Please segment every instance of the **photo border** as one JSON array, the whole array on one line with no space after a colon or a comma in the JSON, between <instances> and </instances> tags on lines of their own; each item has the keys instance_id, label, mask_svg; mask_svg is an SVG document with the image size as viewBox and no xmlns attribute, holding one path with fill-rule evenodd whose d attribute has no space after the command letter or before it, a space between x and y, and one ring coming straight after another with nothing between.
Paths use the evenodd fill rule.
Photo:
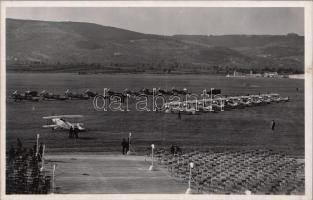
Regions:
<instances>
[{"instance_id":1,"label":"photo border","mask_svg":"<svg viewBox=\"0 0 313 200\"><path fill-rule=\"evenodd\" d=\"M0 199L55 199L55 198L68 200L73 199L78 200L90 198L95 199L151 199L149 200L163 199L236 199L240 200L245 199L263 199L261 200L276 199L278 200L283 199L312 199L312 83L312 70L313 66L312 55L313 55L312 48L313 40L312 19L313 3L309 1L0 1L1 9L1 58L0 85L1 91L0 95L1 99L1 112L0 116L1 122L0 127L1 133L0 137L1 155L1 172L0 176L1 180L1 194ZM169 194L78 194L68 194L64 195L60 194L36 195L5 195L5 169L6 125L6 72L5 35L6 9L12 7L304 7L305 37L305 195L225 195L203 194L195 195L177 194L173 195Z\"/></svg>"}]
</instances>

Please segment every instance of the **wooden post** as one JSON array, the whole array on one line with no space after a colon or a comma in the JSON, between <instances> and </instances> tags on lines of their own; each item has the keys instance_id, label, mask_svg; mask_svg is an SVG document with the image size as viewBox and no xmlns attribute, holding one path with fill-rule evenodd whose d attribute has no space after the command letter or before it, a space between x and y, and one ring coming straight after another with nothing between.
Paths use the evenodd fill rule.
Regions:
<instances>
[{"instance_id":1,"label":"wooden post","mask_svg":"<svg viewBox=\"0 0 313 200\"><path fill-rule=\"evenodd\" d=\"M42 166L40 170L41 172L44 168L44 155L45 149L45 145L43 145L43 151L41 157L41 162Z\"/></svg>"},{"instance_id":2,"label":"wooden post","mask_svg":"<svg viewBox=\"0 0 313 200\"><path fill-rule=\"evenodd\" d=\"M37 133L36 140L36 155L35 153L36 157L38 156L39 148L39 139L40 135L38 134Z\"/></svg>"},{"instance_id":3,"label":"wooden post","mask_svg":"<svg viewBox=\"0 0 313 200\"><path fill-rule=\"evenodd\" d=\"M188 187L186 191L186 194L192 194L193 192L191 188L191 182L192 168L194 167L194 163L192 162L190 163L189 164L189 168L190 168L189 172L189 176Z\"/></svg>"},{"instance_id":4,"label":"wooden post","mask_svg":"<svg viewBox=\"0 0 313 200\"><path fill-rule=\"evenodd\" d=\"M56 192L55 191L55 174L56 166L54 163L53 167L52 176L52 193Z\"/></svg>"}]
</instances>

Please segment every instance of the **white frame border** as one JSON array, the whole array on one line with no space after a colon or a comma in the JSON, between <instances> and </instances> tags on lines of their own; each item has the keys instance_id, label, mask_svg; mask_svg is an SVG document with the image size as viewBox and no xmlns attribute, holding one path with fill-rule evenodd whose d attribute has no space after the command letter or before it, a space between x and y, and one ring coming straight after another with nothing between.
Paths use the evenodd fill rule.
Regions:
<instances>
[{"instance_id":1,"label":"white frame border","mask_svg":"<svg viewBox=\"0 0 313 200\"><path fill-rule=\"evenodd\" d=\"M122 200L127 199L148 199L152 200L165 199L232 199L240 200L245 199L258 199L262 200L275 199L298 199L296 200L312 199L312 91L312 71L313 65L312 56L313 54L312 49L313 39L312 41L313 32L312 28L313 18L313 3L309 1L4 1L0 1L1 9L1 68L0 73L1 77L0 81L1 91L0 95L1 99L1 111L0 115L1 123L1 133L0 137L1 153L1 177L1 199L53 199L57 198L62 199L72 199L79 200L88 198L97 199L118 199ZM60 195L56 194L48 195L5 195L5 143L6 139L5 135L6 131L6 92L5 39L5 26L6 8L11 7L304 7L305 29L305 195L253 195L249 196L241 195L194 195L176 194L178 195L152 194L147 195L145 194L102 194L97 195L93 194L73 195Z\"/></svg>"}]
</instances>

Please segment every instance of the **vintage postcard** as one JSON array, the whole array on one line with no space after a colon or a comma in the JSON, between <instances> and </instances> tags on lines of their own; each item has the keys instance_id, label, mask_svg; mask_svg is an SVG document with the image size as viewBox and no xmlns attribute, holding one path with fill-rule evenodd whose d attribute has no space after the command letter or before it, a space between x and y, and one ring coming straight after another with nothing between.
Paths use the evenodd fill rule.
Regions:
<instances>
[{"instance_id":1,"label":"vintage postcard","mask_svg":"<svg viewBox=\"0 0 313 200\"><path fill-rule=\"evenodd\" d=\"M302 1L123 1L1 1L1 199L208 199L312 199L312 1Z\"/></svg>"}]
</instances>

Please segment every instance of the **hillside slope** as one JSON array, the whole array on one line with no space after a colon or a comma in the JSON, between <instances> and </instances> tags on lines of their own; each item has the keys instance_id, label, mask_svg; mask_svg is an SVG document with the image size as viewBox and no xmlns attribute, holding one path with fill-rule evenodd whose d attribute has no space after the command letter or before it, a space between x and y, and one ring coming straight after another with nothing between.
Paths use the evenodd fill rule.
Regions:
<instances>
[{"instance_id":1,"label":"hillside slope","mask_svg":"<svg viewBox=\"0 0 313 200\"><path fill-rule=\"evenodd\" d=\"M164 36L140 33L132 31L89 23L71 22L55 22L24 20L6 19L7 54L7 70L20 71L109 71L146 72L201 72L205 71L210 73L225 72L235 69L252 69L258 71L265 69L272 69L303 70L303 36L251 36L239 35L217 36L200 36L186 35Z\"/></svg>"}]
</instances>

